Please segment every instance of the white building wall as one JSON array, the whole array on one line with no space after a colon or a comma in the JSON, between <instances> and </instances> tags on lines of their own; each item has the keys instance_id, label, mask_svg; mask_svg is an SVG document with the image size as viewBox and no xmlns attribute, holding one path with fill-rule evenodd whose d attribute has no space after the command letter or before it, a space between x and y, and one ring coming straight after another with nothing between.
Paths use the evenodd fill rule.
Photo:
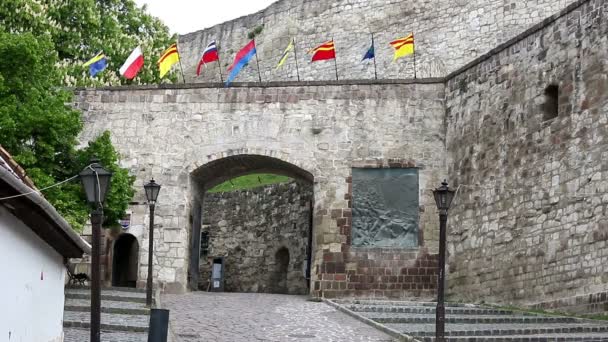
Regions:
<instances>
[{"instance_id":1,"label":"white building wall","mask_svg":"<svg viewBox=\"0 0 608 342\"><path fill-rule=\"evenodd\" d=\"M24 224L4 208L0 206L0 276L2 280L0 287L0 340L12 342L58 342L63 340L64 281L65 275L62 256L53 249L41 239Z\"/></svg>"}]
</instances>

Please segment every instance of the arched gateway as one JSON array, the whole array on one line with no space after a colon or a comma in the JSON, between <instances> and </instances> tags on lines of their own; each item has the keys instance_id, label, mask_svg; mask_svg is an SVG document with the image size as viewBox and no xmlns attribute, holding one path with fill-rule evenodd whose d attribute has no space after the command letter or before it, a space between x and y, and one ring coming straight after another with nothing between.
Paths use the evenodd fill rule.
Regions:
<instances>
[{"instance_id":1,"label":"arched gateway","mask_svg":"<svg viewBox=\"0 0 608 342\"><path fill-rule=\"evenodd\" d=\"M211 273L211 263L214 258L221 257L225 259L225 274L232 274L232 281L255 283L253 287L235 286L226 285L226 290L239 291L299 293L297 284L292 290L287 282L288 272L292 277L305 281L309 280L312 255L313 242L312 222L308 222L308 227L304 227L303 234L295 234L291 230L289 235L271 238L267 236L285 234L286 229L280 229L274 232L270 231L271 227L266 226L262 236L254 236L254 233L246 231L238 233L228 227L223 235L216 232L202 231L202 224L206 216L211 216L210 210L218 210L214 203L206 201L206 191L227 180L248 174L269 173L285 175L309 187L313 186L314 176L309 172L295 165L276 158L261 155L239 154L218 159L201 166L191 173L192 202L192 228L190 238L190 254L188 278L191 290L201 288L200 283L206 283L204 277L209 278L209 274L201 274L201 268ZM289 269L289 255L286 248L282 248L281 260L274 260L276 255L272 255L273 243L289 244L299 251L296 265L305 265L305 269ZM201 245L209 245L215 237L224 240L238 241L233 248L220 248L228 255L206 255ZM269 215L273 208L269 208L253 214L258 215ZM257 281L240 277L235 273L247 273L250 278L258 278ZM235 208L218 208L222 210L232 210ZM256 261L267 265L255 265ZM307 212L312 214L312 205ZM231 236L239 233L243 236ZM282 277L277 277L278 273L282 273ZM245 259L252 262L244 263ZM247 220L252 218L242 218ZM246 255L248 250L250 255ZM250 270L245 268L255 268Z\"/></svg>"},{"instance_id":2,"label":"arched gateway","mask_svg":"<svg viewBox=\"0 0 608 342\"><path fill-rule=\"evenodd\" d=\"M163 186L156 207L155 225L154 278L164 291L178 292L196 288L197 269L195 261L200 258L200 220L205 216L205 205L201 206L204 191L232 177L259 172L268 172L286 175L312 186L314 193L309 247L310 268L297 270L301 274L310 273L310 292L316 296L334 297L351 295L405 297L433 289L435 268L436 224L432 194L425 189L440 183L446 175L444 135L444 85L439 81L419 81L285 83L235 86L228 89L203 84L189 85L129 87L77 90L75 106L83 111L85 128L80 138L84 144L109 129L114 144L121 155L121 162L137 179L138 192L133 200L130 231L147 247L148 213L142 185L152 177ZM295 272L300 259L297 248L303 243L290 244L284 241L288 254L268 247L268 258L274 264ZM140 248L139 280L147 278L147 249ZM381 168L391 172L366 172ZM275 277L280 288L284 278Z\"/></svg>"}]
</instances>

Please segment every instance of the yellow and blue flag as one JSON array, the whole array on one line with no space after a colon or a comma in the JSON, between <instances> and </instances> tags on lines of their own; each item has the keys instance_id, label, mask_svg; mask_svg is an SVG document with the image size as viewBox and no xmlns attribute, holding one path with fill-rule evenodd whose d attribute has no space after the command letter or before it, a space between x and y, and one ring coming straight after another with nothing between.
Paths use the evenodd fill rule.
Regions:
<instances>
[{"instance_id":1,"label":"yellow and blue flag","mask_svg":"<svg viewBox=\"0 0 608 342\"><path fill-rule=\"evenodd\" d=\"M89 67L89 72L92 78L93 77L95 76L99 73L104 70L107 66L107 59L104 53L100 52L92 58L90 60L83 64L84 67Z\"/></svg>"}]
</instances>

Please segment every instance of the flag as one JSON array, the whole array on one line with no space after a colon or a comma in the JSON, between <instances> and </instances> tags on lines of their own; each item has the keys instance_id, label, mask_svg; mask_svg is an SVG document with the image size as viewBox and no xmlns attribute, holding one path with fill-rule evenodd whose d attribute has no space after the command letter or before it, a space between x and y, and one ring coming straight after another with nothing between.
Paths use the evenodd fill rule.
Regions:
<instances>
[{"instance_id":1,"label":"flag","mask_svg":"<svg viewBox=\"0 0 608 342\"><path fill-rule=\"evenodd\" d=\"M291 41L284 51L282 56L276 68L277 69L283 65L287 59L289 55L289 54L294 48L294 40L292 39Z\"/></svg>"},{"instance_id":2,"label":"flag","mask_svg":"<svg viewBox=\"0 0 608 342\"><path fill-rule=\"evenodd\" d=\"M204 64L216 61L219 61L219 55L215 40L208 44L208 45L203 52L201 59L198 64L197 69L197 77L198 75L199 77L201 68Z\"/></svg>"},{"instance_id":3,"label":"flag","mask_svg":"<svg viewBox=\"0 0 608 342\"><path fill-rule=\"evenodd\" d=\"M375 50L373 42L372 43L372 44L368 50L367 51L362 60L363 61L367 59L374 59L375 57Z\"/></svg>"},{"instance_id":4,"label":"flag","mask_svg":"<svg viewBox=\"0 0 608 342\"><path fill-rule=\"evenodd\" d=\"M137 74L143 66L144 60L142 52L140 47L138 45L132 52L124 63L119 70L120 74L124 77L128 79L133 79Z\"/></svg>"},{"instance_id":5,"label":"flag","mask_svg":"<svg viewBox=\"0 0 608 342\"><path fill-rule=\"evenodd\" d=\"M90 60L83 64L84 67L89 67L89 72L91 77L93 77L100 72L104 70L107 66L107 59L104 53L100 52L92 58Z\"/></svg>"},{"instance_id":6,"label":"flag","mask_svg":"<svg viewBox=\"0 0 608 342\"><path fill-rule=\"evenodd\" d=\"M159 67L161 79L168 72L175 63L179 62L179 54L177 48L177 44L175 43L165 50L160 58L157 63Z\"/></svg>"},{"instance_id":7,"label":"flag","mask_svg":"<svg viewBox=\"0 0 608 342\"><path fill-rule=\"evenodd\" d=\"M236 77L241 70L251 59L256 54L256 50L255 41L251 40L248 44L239 51L235 57L233 64L227 69L230 73L226 81L226 86L229 86Z\"/></svg>"},{"instance_id":8,"label":"flag","mask_svg":"<svg viewBox=\"0 0 608 342\"><path fill-rule=\"evenodd\" d=\"M313 54L311 62L323 60L335 59L335 50L334 41L332 40L324 43L308 52L309 54Z\"/></svg>"},{"instance_id":9,"label":"flag","mask_svg":"<svg viewBox=\"0 0 608 342\"><path fill-rule=\"evenodd\" d=\"M394 61L400 58L414 53L414 37L413 33L403 38L397 39L389 43L395 50Z\"/></svg>"}]
</instances>

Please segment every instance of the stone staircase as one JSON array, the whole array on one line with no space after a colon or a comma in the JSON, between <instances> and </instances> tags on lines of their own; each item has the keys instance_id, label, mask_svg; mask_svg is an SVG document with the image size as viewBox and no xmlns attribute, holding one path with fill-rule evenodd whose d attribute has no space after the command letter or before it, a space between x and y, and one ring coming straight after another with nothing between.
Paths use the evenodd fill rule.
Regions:
<instances>
[{"instance_id":1,"label":"stone staircase","mask_svg":"<svg viewBox=\"0 0 608 342\"><path fill-rule=\"evenodd\" d=\"M102 289L101 298L101 342L146 342L148 337L149 311L145 306L145 292L140 289L112 287ZM89 341L90 333L90 289L86 287L65 288L64 327L64 342L84 342Z\"/></svg>"},{"instance_id":2,"label":"stone staircase","mask_svg":"<svg viewBox=\"0 0 608 342\"><path fill-rule=\"evenodd\" d=\"M455 342L498 341L562 341L566 342L575 341L608 341L608 322L560 316L552 316L473 305L461 304L447 304L446 309L446 341ZM363 300L351 300L349 301L334 301L333 303L348 313L404 339L408 335L419 341L435 341L435 303L429 302L406 302Z\"/></svg>"}]
</instances>

